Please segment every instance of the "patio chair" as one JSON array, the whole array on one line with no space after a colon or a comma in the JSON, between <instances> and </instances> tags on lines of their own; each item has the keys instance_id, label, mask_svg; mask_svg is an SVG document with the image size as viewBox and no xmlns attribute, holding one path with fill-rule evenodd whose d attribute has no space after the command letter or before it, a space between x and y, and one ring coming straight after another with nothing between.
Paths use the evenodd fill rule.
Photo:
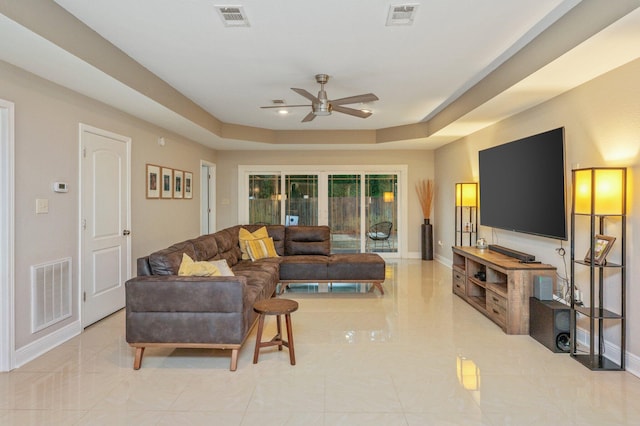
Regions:
<instances>
[{"instance_id":1,"label":"patio chair","mask_svg":"<svg viewBox=\"0 0 640 426\"><path fill-rule=\"evenodd\" d=\"M375 224L370 227L367 233L368 240L367 241L371 240L377 245L378 242L386 242L387 246L391 248L390 238L393 225L392 222L387 221L383 221Z\"/></svg>"}]
</instances>

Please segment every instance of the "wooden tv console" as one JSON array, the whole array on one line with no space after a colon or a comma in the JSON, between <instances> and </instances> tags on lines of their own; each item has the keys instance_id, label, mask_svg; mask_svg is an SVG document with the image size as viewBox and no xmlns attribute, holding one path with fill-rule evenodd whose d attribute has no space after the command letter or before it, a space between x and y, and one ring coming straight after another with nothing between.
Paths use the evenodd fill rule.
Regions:
<instances>
[{"instance_id":1,"label":"wooden tv console","mask_svg":"<svg viewBox=\"0 0 640 426\"><path fill-rule=\"evenodd\" d=\"M534 276L539 275L550 276L553 281L553 288L556 289L556 268L551 265L536 263L522 263L517 259L486 249L455 246L453 250L453 292L459 296L502 328L506 334L529 334L529 299L533 294L533 286ZM483 273L486 279L481 280Z\"/></svg>"}]
</instances>

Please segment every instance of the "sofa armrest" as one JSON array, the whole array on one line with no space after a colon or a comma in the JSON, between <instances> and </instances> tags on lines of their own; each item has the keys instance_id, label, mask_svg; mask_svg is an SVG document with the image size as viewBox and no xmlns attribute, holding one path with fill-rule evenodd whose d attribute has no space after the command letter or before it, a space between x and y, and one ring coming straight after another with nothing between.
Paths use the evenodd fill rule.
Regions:
<instances>
[{"instance_id":1,"label":"sofa armrest","mask_svg":"<svg viewBox=\"0 0 640 426\"><path fill-rule=\"evenodd\" d=\"M152 276L135 277L126 282L126 306L128 312L205 312L242 313L244 308L245 290L247 286L245 277L240 276L228 277L198 277L168 276Z\"/></svg>"}]
</instances>

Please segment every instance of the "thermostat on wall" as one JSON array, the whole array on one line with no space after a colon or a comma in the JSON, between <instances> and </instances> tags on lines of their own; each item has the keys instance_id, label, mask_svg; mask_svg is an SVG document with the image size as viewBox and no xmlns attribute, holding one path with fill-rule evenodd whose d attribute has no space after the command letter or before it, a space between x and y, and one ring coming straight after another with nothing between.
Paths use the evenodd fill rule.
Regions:
<instances>
[{"instance_id":1,"label":"thermostat on wall","mask_svg":"<svg viewBox=\"0 0 640 426\"><path fill-rule=\"evenodd\" d=\"M68 184L65 182L54 182L53 184L53 188L54 192L57 192L64 193L68 192Z\"/></svg>"}]
</instances>

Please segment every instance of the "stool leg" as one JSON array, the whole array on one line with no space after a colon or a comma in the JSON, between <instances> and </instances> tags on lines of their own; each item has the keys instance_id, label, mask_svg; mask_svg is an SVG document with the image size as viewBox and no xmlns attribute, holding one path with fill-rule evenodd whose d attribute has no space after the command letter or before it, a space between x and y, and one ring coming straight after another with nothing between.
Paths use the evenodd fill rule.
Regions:
<instances>
[{"instance_id":1,"label":"stool leg","mask_svg":"<svg viewBox=\"0 0 640 426\"><path fill-rule=\"evenodd\" d=\"M290 356L290 361L291 365L295 365L296 363L295 359L294 342L290 314L285 314L285 320L287 329L288 345L289 352Z\"/></svg>"},{"instance_id":2,"label":"stool leg","mask_svg":"<svg viewBox=\"0 0 640 426\"><path fill-rule=\"evenodd\" d=\"M281 328L281 315L277 315L276 317L277 327L277 334L275 338L273 338L280 342L278 346L278 351L282 351L283 344L282 346L283 336Z\"/></svg>"},{"instance_id":3,"label":"stool leg","mask_svg":"<svg viewBox=\"0 0 640 426\"><path fill-rule=\"evenodd\" d=\"M263 329L264 323L264 315L260 313L259 317L257 334L256 339L256 343L255 347L253 360L253 364L256 364L258 361L259 352Z\"/></svg>"}]
</instances>

